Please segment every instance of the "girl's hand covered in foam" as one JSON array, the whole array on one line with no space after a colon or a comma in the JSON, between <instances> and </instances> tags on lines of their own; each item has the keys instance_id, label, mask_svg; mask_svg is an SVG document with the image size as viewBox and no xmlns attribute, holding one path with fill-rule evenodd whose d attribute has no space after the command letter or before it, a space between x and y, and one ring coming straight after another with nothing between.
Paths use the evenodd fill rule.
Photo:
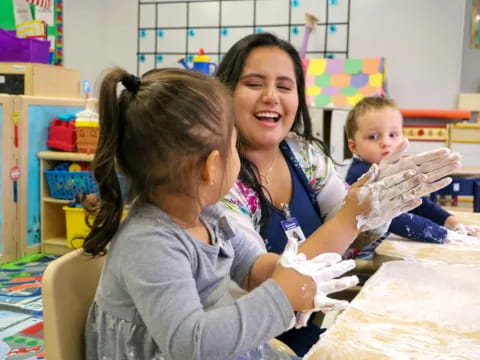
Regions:
<instances>
[{"instance_id":1,"label":"girl's hand covered in foam","mask_svg":"<svg viewBox=\"0 0 480 360\"><path fill-rule=\"evenodd\" d=\"M334 253L324 253L308 261L304 254L298 253L298 243L289 239L286 247L279 261L279 265L286 269L292 269L296 272L310 278L316 284L316 289L312 297L313 299L312 305L307 312L300 312L296 314L295 328L305 327L310 316L313 311L321 311L325 313L335 309L345 309L349 301L332 299L327 296L332 293L342 291L357 284L359 279L355 276L349 276L338 279L336 278L351 270L355 267L355 262L352 260L341 261L341 255ZM304 297L305 293L303 287L296 296Z\"/></svg>"},{"instance_id":2,"label":"girl's hand covered in foam","mask_svg":"<svg viewBox=\"0 0 480 360\"><path fill-rule=\"evenodd\" d=\"M394 150L379 163L379 180L383 179L387 177L409 169L413 169L419 174L424 174L428 176L428 183L432 183L446 176L461 166L461 156L457 153L452 153L448 148L441 148L413 155L409 156L404 156L408 147L408 140L404 139Z\"/></svg>"}]
</instances>

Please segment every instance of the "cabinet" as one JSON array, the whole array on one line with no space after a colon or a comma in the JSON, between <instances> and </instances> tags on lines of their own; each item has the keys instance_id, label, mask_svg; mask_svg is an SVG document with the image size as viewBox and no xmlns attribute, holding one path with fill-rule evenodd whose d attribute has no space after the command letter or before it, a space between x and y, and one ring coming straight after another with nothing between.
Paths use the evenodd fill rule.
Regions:
<instances>
[{"instance_id":1,"label":"cabinet","mask_svg":"<svg viewBox=\"0 0 480 360\"><path fill-rule=\"evenodd\" d=\"M14 197L14 184L10 179L10 171L15 164L15 156L13 142L13 136L14 128L9 126L13 105L9 96L4 96L0 95L0 186L0 263L4 263L15 259L16 255L16 239L17 235L16 226L16 215L17 203Z\"/></svg>"},{"instance_id":2,"label":"cabinet","mask_svg":"<svg viewBox=\"0 0 480 360\"><path fill-rule=\"evenodd\" d=\"M71 201L52 198L49 191L47 182L44 174L44 170L48 170L63 162L92 162L94 154L88 154L53 151L43 151L38 153L38 157L40 161L40 229L41 251L45 253L54 254L63 254L73 250L67 246L66 231L65 214L63 208Z\"/></svg>"},{"instance_id":3,"label":"cabinet","mask_svg":"<svg viewBox=\"0 0 480 360\"><path fill-rule=\"evenodd\" d=\"M38 152L47 150L46 144L50 122L56 115L68 113L76 113L84 109L84 100L69 98L48 98L32 96L0 95L0 222L0 264L20 258L29 253L37 253L41 250L40 239L40 177ZM54 220L65 221L63 217Z\"/></svg>"}]
</instances>

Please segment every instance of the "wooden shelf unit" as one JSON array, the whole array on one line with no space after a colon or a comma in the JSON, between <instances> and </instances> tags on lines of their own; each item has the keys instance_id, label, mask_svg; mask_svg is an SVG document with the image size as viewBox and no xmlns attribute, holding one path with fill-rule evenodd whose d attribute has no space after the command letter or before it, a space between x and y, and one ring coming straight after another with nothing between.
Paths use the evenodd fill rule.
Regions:
<instances>
[{"instance_id":1,"label":"wooden shelf unit","mask_svg":"<svg viewBox=\"0 0 480 360\"><path fill-rule=\"evenodd\" d=\"M41 228L40 232L41 250L42 252L61 255L73 250L67 246L66 233L65 214L62 207L69 203L69 200L56 199L51 197L43 170L53 169L56 165L66 161L73 162L90 162L95 158L93 154L74 153L55 151L43 151L38 153L40 161L40 219Z\"/></svg>"}]
</instances>

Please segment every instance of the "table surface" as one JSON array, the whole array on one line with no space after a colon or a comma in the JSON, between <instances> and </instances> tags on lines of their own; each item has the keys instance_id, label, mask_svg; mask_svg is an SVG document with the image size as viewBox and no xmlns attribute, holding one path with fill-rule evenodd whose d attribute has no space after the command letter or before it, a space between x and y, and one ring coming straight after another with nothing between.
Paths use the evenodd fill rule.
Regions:
<instances>
[{"instance_id":1,"label":"table surface","mask_svg":"<svg viewBox=\"0 0 480 360\"><path fill-rule=\"evenodd\" d=\"M308 360L340 360L421 359L425 360L450 359L478 359L480 352L480 312L477 307L480 302L480 265L449 264L440 262L423 262L407 260L389 262L383 265L366 283L347 309L339 316L334 324L304 358Z\"/></svg>"},{"instance_id":2,"label":"table surface","mask_svg":"<svg viewBox=\"0 0 480 360\"><path fill-rule=\"evenodd\" d=\"M457 177L480 177L480 167L475 167L471 166L469 167L463 167L457 170L448 176Z\"/></svg>"}]
</instances>

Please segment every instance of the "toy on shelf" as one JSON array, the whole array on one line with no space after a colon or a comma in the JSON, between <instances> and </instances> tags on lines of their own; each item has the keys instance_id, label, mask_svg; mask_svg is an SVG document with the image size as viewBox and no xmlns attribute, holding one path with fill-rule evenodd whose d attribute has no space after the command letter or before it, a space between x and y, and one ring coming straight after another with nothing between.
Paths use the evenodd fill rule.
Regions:
<instances>
[{"instance_id":1,"label":"toy on shelf","mask_svg":"<svg viewBox=\"0 0 480 360\"><path fill-rule=\"evenodd\" d=\"M89 98L86 103L86 109L76 114L75 126L76 130L76 139L77 151L83 153L95 153L97 147L99 136L99 124L97 106L97 99Z\"/></svg>"},{"instance_id":2,"label":"toy on shelf","mask_svg":"<svg viewBox=\"0 0 480 360\"><path fill-rule=\"evenodd\" d=\"M76 145L76 132L74 120L76 115L70 114L62 114L64 115L59 115L53 119L50 125L48 138L47 145L49 148L71 152L75 151Z\"/></svg>"},{"instance_id":3,"label":"toy on shelf","mask_svg":"<svg viewBox=\"0 0 480 360\"><path fill-rule=\"evenodd\" d=\"M217 68L217 64L210 62L210 58L205 54L204 49L200 48L198 55L194 56L193 61L193 66L189 66L184 57L181 58L177 61L186 69L200 72L207 75L215 75Z\"/></svg>"},{"instance_id":4,"label":"toy on shelf","mask_svg":"<svg viewBox=\"0 0 480 360\"><path fill-rule=\"evenodd\" d=\"M301 47L299 51L299 54L302 60L302 62L304 69L304 73L307 69L308 65L308 61L306 61L306 54L308 46L310 35L313 31L319 19L313 15L309 14L310 13L305 13L305 28Z\"/></svg>"}]
</instances>

